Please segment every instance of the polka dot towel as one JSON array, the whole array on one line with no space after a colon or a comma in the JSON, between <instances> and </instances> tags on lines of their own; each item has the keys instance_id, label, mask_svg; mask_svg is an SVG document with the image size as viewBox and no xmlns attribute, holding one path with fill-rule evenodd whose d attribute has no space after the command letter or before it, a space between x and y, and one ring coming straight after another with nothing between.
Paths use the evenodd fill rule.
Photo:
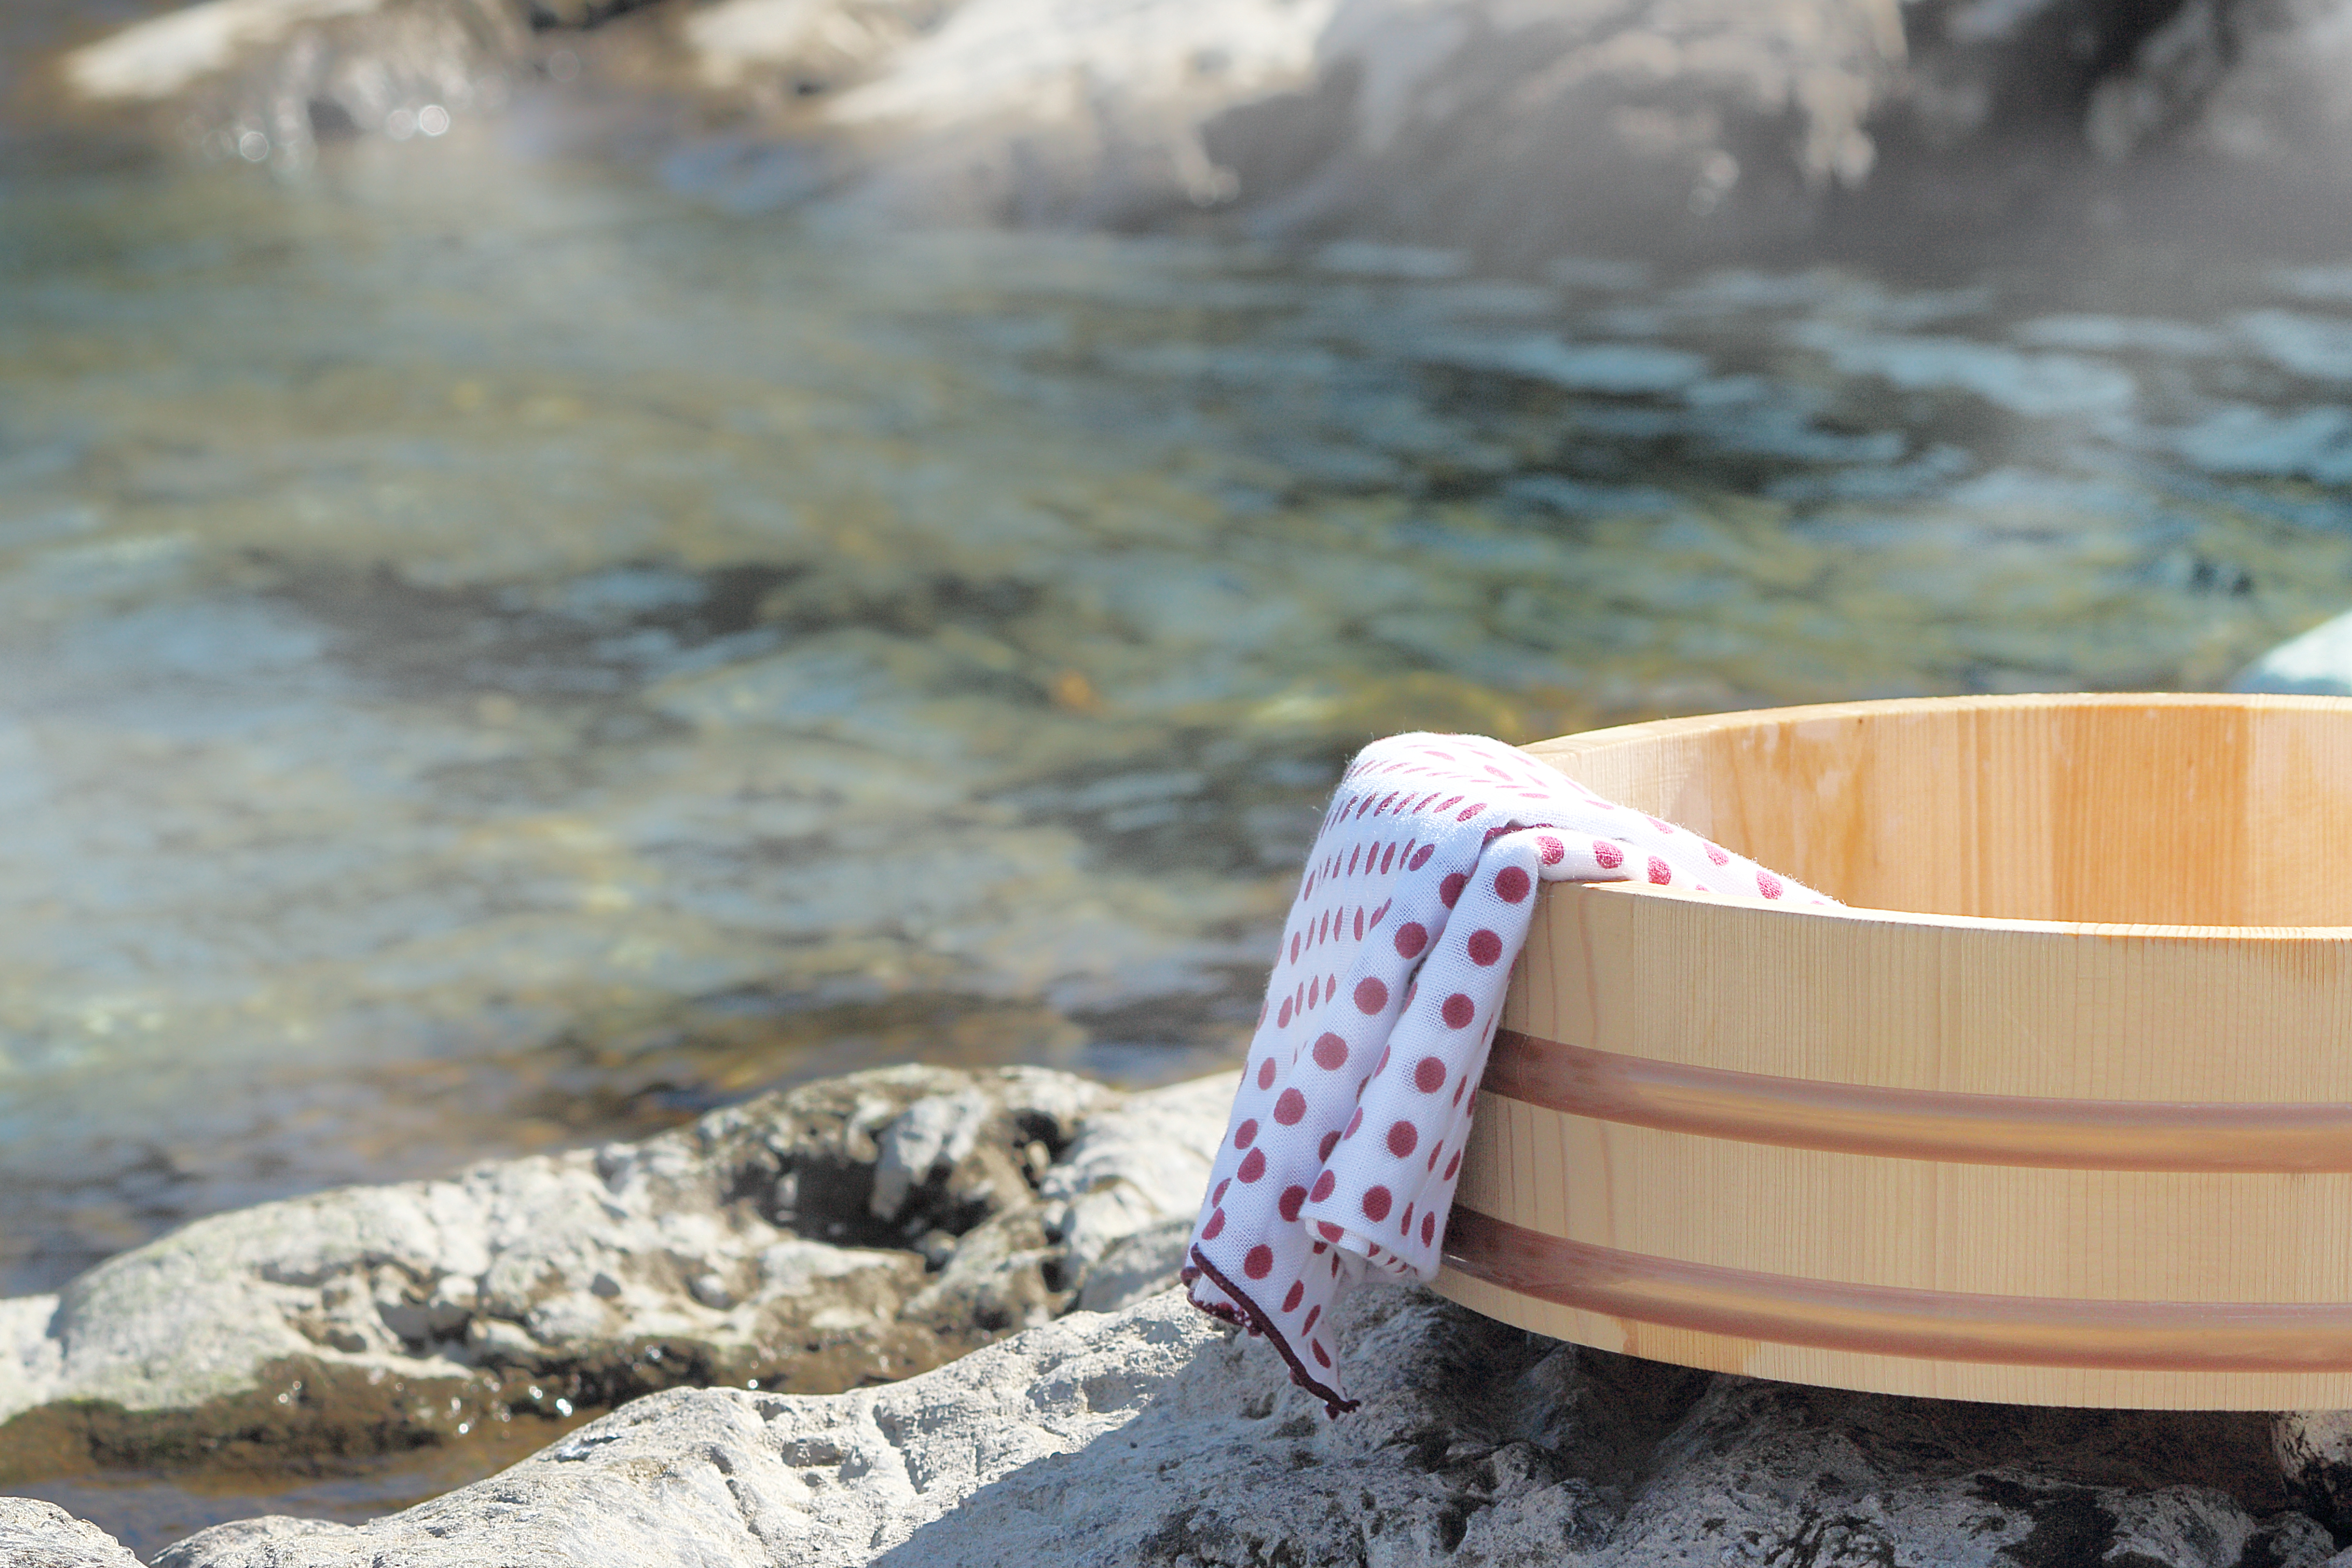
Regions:
<instances>
[{"instance_id":1,"label":"polka dot towel","mask_svg":"<svg viewBox=\"0 0 2352 1568\"><path fill-rule=\"evenodd\" d=\"M1285 931L1239 1093L1193 1236L1184 1276L1196 1306L1266 1336L1334 1416L1350 1408L1326 1322L1339 1294L1368 1276L1424 1280L1434 1275L1475 1096L1510 971L1529 926L1537 881L1637 879L1691 890L1808 903L1834 902L1675 826L1607 802L1513 748L1483 737L1413 733L1377 742L1353 760L1326 817Z\"/></svg>"}]
</instances>

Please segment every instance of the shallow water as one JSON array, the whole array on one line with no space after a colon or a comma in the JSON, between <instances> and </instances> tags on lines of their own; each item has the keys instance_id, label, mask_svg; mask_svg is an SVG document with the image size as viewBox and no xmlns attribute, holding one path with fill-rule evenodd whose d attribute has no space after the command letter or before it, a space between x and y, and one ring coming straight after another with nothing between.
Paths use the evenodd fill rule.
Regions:
<instances>
[{"instance_id":1,"label":"shallow water","mask_svg":"<svg viewBox=\"0 0 2352 1568\"><path fill-rule=\"evenodd\" d=\"M538 159L463 130L439 141L341 147L291 183L247 169L20 174L0 190L0 1292L37 1291L192 1215L331 1184L444 1172L471 1159L645 1130L765 1086L890 1060L1032 1061L1151 1082L1235 1059L1292 870L1341 760L1373 733L1430 724L1530 738L1621 719L1768 702L1947 691L2208 687L2352 597L2352 270L2137 254L2028 272L1901 281L1829 270L1670 277L1573 260L1540 279L1475 279L1449 256L1346 244L1307 257L1169 239L878 235L803 216L730 216L676 162L671 183Z\"/></svg>"},{"instance_id":2,"label":"shallow water","mask_svg":"<svg viewBox=\"0 0 2352 1568\"><path fill-rule=\"evenodd\" d=\"M357 1461L291 1456L283 1473L257 1474L244 1469L195 1473L144 1469L78 1474L10 1484L10 1494L40 1498L99 1525L145 1562L167 1546L209 1526L269 1514L356 1522L398 1511L517 1463L602 1412L583 1410L558 1417L513 1415L461 1440Z\"/></svg>"}]
</instances>

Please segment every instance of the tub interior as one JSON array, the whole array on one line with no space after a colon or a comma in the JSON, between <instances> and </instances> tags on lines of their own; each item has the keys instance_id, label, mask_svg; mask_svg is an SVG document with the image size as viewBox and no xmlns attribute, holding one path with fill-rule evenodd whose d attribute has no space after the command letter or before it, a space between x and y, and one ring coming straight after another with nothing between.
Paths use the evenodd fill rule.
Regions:
<instances>
[{"instance_id":1,"label":"tub interior","mask_svg":"<svg viewBox=\"0 0 2352 1568\"><path fill-rule=\"evenodd\" d=\"M1540 743L1528 749L1603 795L1688 826L1856 906L1990 918L2200 926L2352 926L2352 700L2206 699L2037 698L1856 705L1671 721Z\"/></svg>"}]
</instances>

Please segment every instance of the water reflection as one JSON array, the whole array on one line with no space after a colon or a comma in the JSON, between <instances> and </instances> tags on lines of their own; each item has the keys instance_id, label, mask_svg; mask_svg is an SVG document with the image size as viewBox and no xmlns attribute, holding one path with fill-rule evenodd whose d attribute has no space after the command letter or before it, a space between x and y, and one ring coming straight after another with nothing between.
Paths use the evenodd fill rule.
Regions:
<instances>
[{"instance_id":1,"label":"water reflection","mask_svg":"<svg viewBox=\"0 0 2352 1568\"><path fill-rule=\"evenodd\" d=\"M2069 277L1871 279L1827 270L1658 279L1619 263L1561 263L1541 279L1476 279L1449 253L1347 244L1302 259L1173 240L880 236L716 211L683 168L671 192L545 164L519 169L467 123L426 130L334 150L300 180L241 169L21 180L0 196L0 886L16 917L0 933L0 1289L35 1290L192 1214L330 1183L443 1171L473 1157L644 1129L772 1082L887 1059L1034 1060L1153 1080L1226 1060L1255 1012L1255 967L1337 762L1370 733L1423 723L1530 737L1610 719L1755 702L1949 690L2208 686L2347 596L2344 275L2131 257Z\"/></svg>"}]
</instances>

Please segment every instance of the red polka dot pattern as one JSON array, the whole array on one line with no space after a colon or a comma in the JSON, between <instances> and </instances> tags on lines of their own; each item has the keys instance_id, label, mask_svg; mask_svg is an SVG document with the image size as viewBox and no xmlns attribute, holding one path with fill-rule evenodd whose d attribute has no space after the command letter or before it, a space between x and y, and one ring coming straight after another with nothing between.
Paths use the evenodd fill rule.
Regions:
<instances>
[{"instance_id":1,"label":"red polka dot pattern","mask_svg":"<svg viewBox=\"0 0 2352 1568\"><path fill-rule=\"evenodd\" d=\"M1378 742L1353 761L1334 795L1281 934L1244 1077L1190 1249L1186 1282L1197 1305L1283 1343L1297 1380L1336 1414L1352 1406L1318 1325L1338 1297L1365 1279L1433 1277L1498 1009L1543 881L1618 879L1629 874L1696 892L1716 888L1805 905L1830 901L1692 833L1609 804L1525 754L1482 737L1413 734Z\"/></svg>"}]
</instances>

